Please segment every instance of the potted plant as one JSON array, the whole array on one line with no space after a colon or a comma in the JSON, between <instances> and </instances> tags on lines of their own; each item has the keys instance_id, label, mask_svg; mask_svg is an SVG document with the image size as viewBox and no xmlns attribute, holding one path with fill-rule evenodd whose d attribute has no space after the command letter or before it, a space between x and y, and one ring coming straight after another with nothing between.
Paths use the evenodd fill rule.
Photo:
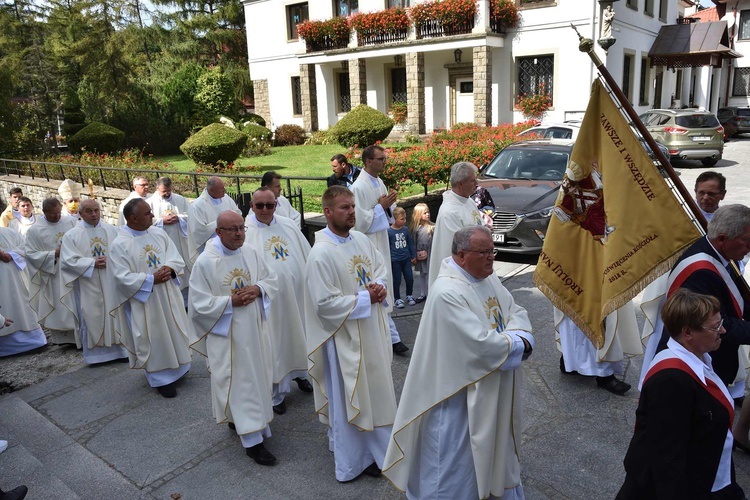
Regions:
<instances>
[{"instance_id":1,"label":"potted plant","mask_svg":"<svg viewBox=\"0 0 750 500\"><path fill-rule=\"evenodd\" d=\"M351 30L347 18L335 17L330 19L321 21L308 20L297 25L297 31L299 36L306 41L307 52L345 48L349 42Z\"/></svg>"},{"instance_id":2,"label":"potted plant","mask_svg":"<svg viewBox=\"0 0 750 500\"><path fill-rule=\"evenodd\" d=\"M519 10L516 4L513 0L490 0L490 21L492 32L504 32L506 28L512 28L517 25L519 18Z\"/></svg>"},{"instance_id":3,"label":"potted plant","mask_svg":"<svg viewBox=\"0 0 750 500\"><path fill-rule=\"evenodd\" d=\"M535 93L531 93L521 94L517 101L516 108L520 110L526 119L541 120L546 112L552 106L552 99L550 94L548 93L544 84L539 84Z\"/></svg>"}]
</instances>

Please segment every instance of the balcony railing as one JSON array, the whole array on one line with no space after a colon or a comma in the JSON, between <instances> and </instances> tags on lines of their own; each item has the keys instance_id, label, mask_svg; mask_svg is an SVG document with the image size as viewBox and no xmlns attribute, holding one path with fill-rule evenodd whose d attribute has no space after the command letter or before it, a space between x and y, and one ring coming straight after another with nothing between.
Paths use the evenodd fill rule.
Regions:
<instances>
[{"instance_id":1,"label":"balcony railing","mask_svg":"<svg viewBox=\"0 0 750 500\"><path fill-rule=\"evenodd\" d=\"M357 31L357 42L358 46L363 46L376 45L393 42L403 41L407 39L408 29L399 29L386 32Z\"/></svg>"},{"instance_id":2,"label":"balcony railing","mask_svg":"<svg viewBox=\"0 0 750 500\"><path fill-rule=\"evenodd\" d=\"M471 32L475 24L475 19L473 15L469 20L462 22L445 25L439 20L427 20L416 25L416 35L417 39L433 38L446 36L450 36L471 33Z\"/></svg>"},{"instance_id":3,"label":"balcony railing","mask_svg":"<svg viewBox=\"0 0 750 500\"><path fill-rule=\"evenodd\" d=\"M338 49L342 49L348 46L348 40L341 40L333 39L329 36L325 36L322 40L318 40L306 41L306 53L315 52Z\"/></svg>"}]
</instances>

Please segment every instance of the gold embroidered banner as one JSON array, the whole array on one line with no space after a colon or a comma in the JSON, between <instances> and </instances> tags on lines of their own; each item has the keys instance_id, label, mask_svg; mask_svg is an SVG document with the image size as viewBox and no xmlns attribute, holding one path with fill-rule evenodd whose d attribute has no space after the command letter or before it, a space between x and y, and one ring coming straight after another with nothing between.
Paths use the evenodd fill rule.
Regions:
<instances>
[{"instance_id":1,"label":"gold embroidered banner","mask_svg":"<svg viewBox=\"0 0 750 500\"><path fill-rule=\"evenodd\" d=\"M590 99L556 203L534 276L535 283L554 305L573 320L598 349L604 342L603 321L606 316L629 301L654 279L670 269L683 250L702 235L673 194L601 83L597 80L593 85Z\"/></svg>"}]
</instances>

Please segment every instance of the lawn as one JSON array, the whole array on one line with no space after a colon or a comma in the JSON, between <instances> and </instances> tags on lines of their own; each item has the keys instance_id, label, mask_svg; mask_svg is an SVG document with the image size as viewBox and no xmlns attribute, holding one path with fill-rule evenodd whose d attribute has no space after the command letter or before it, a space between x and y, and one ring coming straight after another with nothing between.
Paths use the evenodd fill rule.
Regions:
<instances>
[{"instance_id":1,"label":"lawn","mask_svg":"<svg viewBox=\"0 0 750 500\"><path fill-rule=\"evenodd\" d=\"M296 146L273 147L271 155L246 158L242 157L234 163L240 167L240 173L247 175L256 175L260 176L267 171L274 171L285 177L307 177L326 178L331 175L330 158L336 154L347 152L346 148L338 145L306 145ZM304 212L321 212L320 198L327 186L325 180L314 180L292 179L291 183L292 189L301 188L304 196ZM171 155L154 158L160 162L165 162L171 165L170 169L184 171L195 171L196 166L193 162L182 155ZM401 198L423 192L423 188L419 186L405 186L401 192ZM249 191L259 186L259 183L248 182L242 184L242 192ZM282 185L286 190L286 184L282 178ZM231 191L234 187L228 184L227 188Z\"/></svg>"}]
</instances>

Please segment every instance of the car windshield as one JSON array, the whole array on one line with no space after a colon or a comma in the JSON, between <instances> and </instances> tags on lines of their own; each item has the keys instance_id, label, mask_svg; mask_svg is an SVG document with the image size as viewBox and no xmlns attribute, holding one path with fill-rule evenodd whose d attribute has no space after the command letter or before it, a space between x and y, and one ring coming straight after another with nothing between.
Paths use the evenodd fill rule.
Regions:
<instances>
[{"instance_id":1,"label":"car windshield","mask_svg":"<svg viewBox=\"0 0 750 500\"><path fill-rule=\"evenodd\" d=\"M747 117L750 116L750 108L738 108L737 113L738 117L739 116Z\"/></svg>"},{"instance_id":2,"label":"car windshield","mask_svg":"<svg viewBox=\"0 0 750 500\"><path fill-rule=\"evenodd\" d=\"M562 180L570 155L566 152L541 149L533 149L507 148L497 155L487 167L483 170L482 174L489 177L509 179L558 180Z\"/></svg>"},{"instance_id":3,"label":"car windshield","mask_svg":"<svg viewBox=\"0 0 750 500\"><path fill-rule=\"evenodd\" d=\"M689 115L677 116L675 119L675 123L679 126L687 128L712 128L720 126L717 118L712 114L695 114L693 115Z\"/></svg>"},{"instance_id":4,"label":"car windshield","mask_svg":"<svg viewBox=\"0 0 750 500\"><path fill-rule=\"evenodd\" d=\"M535 137L546 139L571 139L573 134L572 129L561 127L534 127L536 128L529 129L518 135L529 136L533 135Z\"/></svg>"}]
</instances>

